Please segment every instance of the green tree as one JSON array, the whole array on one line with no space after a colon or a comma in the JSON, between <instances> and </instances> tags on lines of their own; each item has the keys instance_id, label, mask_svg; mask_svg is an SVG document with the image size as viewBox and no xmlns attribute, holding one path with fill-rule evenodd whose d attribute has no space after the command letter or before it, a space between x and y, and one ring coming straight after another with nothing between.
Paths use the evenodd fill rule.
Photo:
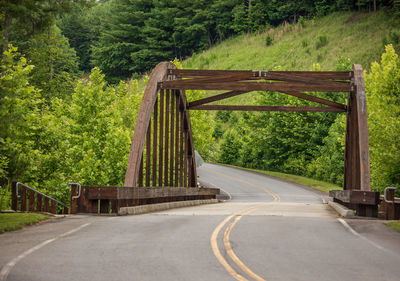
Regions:
<instances>
[{"instance_id":1,"label":"green tree","mask_svg":"<svg viewBox=\"0 0 400 281\"><path fill-rule=\"evenodd\" d=\"M371 165L371 174L372 186L374 189L382 191L386 186L395 186L400 187L400 93L400 60L392 45L387 45L381 59L380 64L376 62L371 65L371 72L365 76L367 99L368 103Z\"/></svg>"}]
</instances>

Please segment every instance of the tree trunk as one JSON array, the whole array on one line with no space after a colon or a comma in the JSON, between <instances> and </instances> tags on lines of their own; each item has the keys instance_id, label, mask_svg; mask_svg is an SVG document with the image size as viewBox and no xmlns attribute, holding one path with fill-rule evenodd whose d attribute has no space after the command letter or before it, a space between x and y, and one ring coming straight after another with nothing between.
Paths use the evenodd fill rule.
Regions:
<instances>
[{"instance_id":1,"label":"tree trunk","mask_svg":"<svg viewBox=\"0 0 400 281\"><path fill-rule=\"evenodd\" d=\"M374 14L376 11L376 0L373 1L374 9Z\"/></svg>"},{"instance_id":2,"label":"tree trunk","mask_svg":"<svg viewBox=\"0 0 400 281\"><path fill-rule=\"evenodd\" d=\"M3 58L5 58L4 52L8 50L9 36L9 32L11 21L11 16L8 7L6 7L4 18L4 22L3 41L3 45L2 50Z\"/></svg>"}]
</instances>

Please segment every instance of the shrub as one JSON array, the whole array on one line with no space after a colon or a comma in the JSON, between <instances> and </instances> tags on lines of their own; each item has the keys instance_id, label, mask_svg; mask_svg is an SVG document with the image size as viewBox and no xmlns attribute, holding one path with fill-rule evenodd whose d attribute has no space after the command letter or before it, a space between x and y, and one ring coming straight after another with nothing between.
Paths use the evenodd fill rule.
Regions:
<instances>
[{"instance_id":1,"label":"shrub","mask_svg":"<svg viewBox=\"0 0 400 281\"><path fill-rule=\"evenodd\" d=\"M325 35L322 35L318 36L316 44L316 49L318 49L324 47L326 44L327 46L327 43L328 41L326 36Z\"/></svg>"},{"instance_id":2,"label":"shrub","mask_svg":"<svg viewBox=\"0 0 400 281\"><path fill-rule=\"evenodd\" d=\"M266 46L268 46L272 45L273 41L273 38L269 35L271 34L267 34L266 39Z\"/></svg>"}]
</instances>

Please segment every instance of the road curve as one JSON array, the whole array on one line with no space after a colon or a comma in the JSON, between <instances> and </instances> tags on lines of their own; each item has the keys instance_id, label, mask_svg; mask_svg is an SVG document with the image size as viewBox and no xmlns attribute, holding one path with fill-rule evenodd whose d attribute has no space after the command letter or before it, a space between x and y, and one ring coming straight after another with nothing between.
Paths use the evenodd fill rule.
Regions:
<instances>
[{"instance_id":1,"label":"road curve","mask_svg":"<svg viewBox=\"0 0 400 281\"><path fill-rule=\"evenodd\" d=\"M364 280L398 280L400 273L400 235L389 229L385 232L388 241L383 242L367 232L368 225L349 220L340 222L334 212L323 202L324 196L315 191L255 173L216 165L204 164L198 171L201 181L221 188L231 195L231 200L224 203L177 209L143 215L118 217L76 216L55 220L22 230L0 235L0 280L170 280Z\"/></svg>"}]
</instances>

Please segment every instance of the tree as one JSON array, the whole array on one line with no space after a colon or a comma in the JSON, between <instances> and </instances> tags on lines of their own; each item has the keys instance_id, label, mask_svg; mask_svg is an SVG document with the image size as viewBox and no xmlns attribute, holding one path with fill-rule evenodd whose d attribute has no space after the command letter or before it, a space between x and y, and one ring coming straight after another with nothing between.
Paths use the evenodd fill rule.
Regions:
<instances>
[{"instance_id":1,"label":"tree","mask_svg":"<svg viewBox=\"0 0 400 281\"><path fill-rule=\"evenodd\" d=\"M368 105L371 165L371 184L374 189L382 191L386 186L395 186L400 187L400 108L400 60L392 45L387 45L381 59L380 64L376 62L371 65L371 72L365 75L366 89Z\"/></svg>"}]
</instances>

